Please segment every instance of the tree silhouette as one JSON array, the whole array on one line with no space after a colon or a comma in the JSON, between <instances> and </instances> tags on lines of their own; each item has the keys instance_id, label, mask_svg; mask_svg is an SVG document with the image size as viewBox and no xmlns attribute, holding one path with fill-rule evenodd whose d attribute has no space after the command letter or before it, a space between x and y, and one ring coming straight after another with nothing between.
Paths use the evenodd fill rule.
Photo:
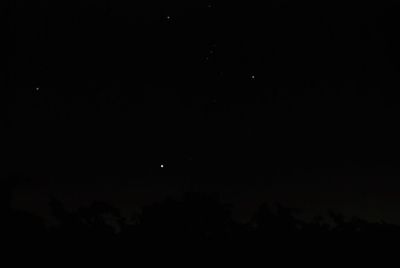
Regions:
<instances>
[{"instance_id":1,"label":"tree silhouette","mask_svg":"<svg viewBox=\"0 0 400 268\"><path fill-rule=\"evenodd\" d=\"M371 222L358 218L346 218L343 214L328 210L328 219L318 216L309 221L299 219L296 215L298 210L280 205L272 206L263 203L248 222L237 222L232 217L232 207L222 201L218 194L190 192L179 198L168 198L160 202L144 207L130 219L122 216L118 209L102 202L95 202L90 205L74 210L67 210L61 201L49 196L51 214L56 221L55 225L46 226L39 217L8 207L10 194L3 195L2 210L3 218L0 231L4 240L16 247L22 243L27 251L39 240L46 245L46 251L56 255L65 253L72 250L87 258L99 258L98 251L110 256L129 256L132 252L166 250L177 244L184 250L194 252L194 250L220 252L221 247L230 252L252 250L266 251L270 260L284 261L288 255L302 257L329 254L339 247L343 252L358 249L371 250L370 240L385 238L396 239L400 233L400 227L386 222ZM14 183L8 183L8 190L3 186L1 191L10 192Z\"/></svg>"}]
</instances>

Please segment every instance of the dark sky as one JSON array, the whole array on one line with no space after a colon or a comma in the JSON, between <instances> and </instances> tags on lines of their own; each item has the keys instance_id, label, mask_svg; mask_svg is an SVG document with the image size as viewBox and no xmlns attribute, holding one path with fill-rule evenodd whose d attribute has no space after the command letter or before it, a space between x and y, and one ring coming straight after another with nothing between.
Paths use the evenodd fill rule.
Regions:
<instances>
[{"instance_id":1,"label":"dark sky","mask_svg":"<svg viewBox=\"0 0 400 268\"><path fill-rule=\"evenodd\" d=\"M150 202L168 194L195 189L219 191L245 211L263 200L282 201L312 209L323 209L332 206L356 214L394 218L393 213L399 206L396 196L400 191L397 168L398 136L397 128L399 73L398 5L393 0L379 3L336 1L265 1L264 5L245 2L240 4L209 1L144 1L140 2L84 0L78 1L37 1L17 0L3 3L7 21L5 33L8 47L3 105L6 109L5 132L5 162L2 175L17 174L30 180L19 192L20 203L30 204L45 192L57 193L67 202L78 204L94 198L107 198L127 208L134 202Z\"/></svg>"}]
</instances>

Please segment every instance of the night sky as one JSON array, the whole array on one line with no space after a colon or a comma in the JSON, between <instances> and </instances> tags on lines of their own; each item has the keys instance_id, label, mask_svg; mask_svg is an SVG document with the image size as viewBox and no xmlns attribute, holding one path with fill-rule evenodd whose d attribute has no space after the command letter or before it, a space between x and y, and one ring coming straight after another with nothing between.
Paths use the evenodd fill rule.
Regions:
<instances>
[{"instance_id":1,"label":"night sky","mask_svg":"<svg viewBox=\"0 0 400 268\"><path fill-rule=\"evenodd\" d=\"M116 1L107 0L39 1L15 0L1 3L7 29L3 36L7 47L1 104L7 110L2 129L5 161L0 175L5 178L12 175L25 179L16 192L15 204L30 210L44 209L47 194L53 194L72 206L78 206L95 199L103 199L127 209L186 191L217 191L236 206L242 215L247 215L261 202L282 202L311 211L323 211L332 207L350 214L400 222L400 187L398 163L399 140L398 119L400 57L399 48L400 5L393 1L370 2L326 1L297 1L275 0L262 3L191 0L187 1Z\"/></svg>"}]
</instances>

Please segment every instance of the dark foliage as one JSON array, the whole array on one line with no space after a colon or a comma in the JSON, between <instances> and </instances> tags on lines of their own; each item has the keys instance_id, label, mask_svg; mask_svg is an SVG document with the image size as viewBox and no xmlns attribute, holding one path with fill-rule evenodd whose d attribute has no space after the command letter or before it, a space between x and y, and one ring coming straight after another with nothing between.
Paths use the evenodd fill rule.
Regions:
<instances>
[{"instance_id":1,"label":"dark foliage","mask_svg":"<svg viewBox=\"0 0 400 268\"><path fill-rule=\"evenodd\" d=\"M180 199L169 199L142 208L141 212L135 213L130 217L123 217L117 209L104 203L95 203L72 212L67 210L60 201L50 196L51 215L58 221L53 225L46 225L44 221L34 215L12 209L8 205L6 200L2 201L2 216L1 227L2 241L6 243L7 249L11 249L18 253L24 250L28 252L38 251L39 257L46 252L55 256L83 257L96 260L120 257L127 258L133 254L138 254L138 258L143 258L142 252L170 252L185 254L207 254L222 257L227 252L236 252L229 260L248 254L270 254L270 259L288 261L288 255L311 259L320 254L332 254L332 250L337 249L336 254L347 254L366 250L379 249L382 239L397 239L400 233L400 226L382 222L370 222L360 219L349 219L338 213L330 211L328 218L316 217L312 221L300 220L295 210L278 205L274 207L263 204L247 223L235 221L232 217L230 206L223 203L216 194L193 192L184 194ZM7 182L2 184L3 197L11 196L12 186Z\"/></svg>"}]
</instances>

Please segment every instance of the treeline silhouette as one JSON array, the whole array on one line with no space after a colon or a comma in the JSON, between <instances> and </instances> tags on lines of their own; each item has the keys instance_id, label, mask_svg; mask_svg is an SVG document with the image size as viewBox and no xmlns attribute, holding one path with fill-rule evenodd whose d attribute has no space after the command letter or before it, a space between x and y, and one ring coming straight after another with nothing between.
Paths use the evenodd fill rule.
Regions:
<instances>
[{"instance_id":1,"label":"treeline silhouette","mask_svg":"<svg viewBox=\"0 0 400 268\"><path fill-rule=\"evenodd\" d=\"M38 216L11 208L9 202L14 183L1 182L1 210L2 218L0 231L2 236L2 241L16 246L19 250L25 246L28 251L42 243L53 249L73 244L72 250L79 248L83 250L108 250L119 253L133 249L167 248L175 244L183 246L205 247L209 250L246 248L260 245L276 252L302 252L310 249L309 244L315 251L320 247L328 247L340 244L341 249L354 246L371 248L380 244L371 244L372 239L381 238L399 238L400 226L384 222L371 222L358 218L347 218L339 213L330 211L327 219L316 217L312 220L303 220L297 216L296 210L279 205L272 207L266 204L260 206L251 219L246 222L239 222L232 217L232 206L225 204L217 194L194 192L184 194L180 199L168 198L164 201L145 206L138 212L125 216L116 208L105 203L97 202L74 211L68 211L60 201L53 197L49 197L50 213L57 223L49 225Z\"/></svg>"}]
</instances>

